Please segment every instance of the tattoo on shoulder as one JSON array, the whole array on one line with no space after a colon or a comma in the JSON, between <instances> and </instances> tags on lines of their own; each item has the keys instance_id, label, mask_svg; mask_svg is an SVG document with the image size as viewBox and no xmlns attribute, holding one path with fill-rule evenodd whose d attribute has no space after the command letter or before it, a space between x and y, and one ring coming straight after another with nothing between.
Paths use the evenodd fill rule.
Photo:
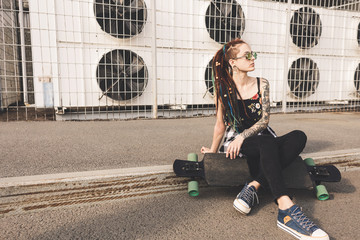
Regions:
<instances>
[{"instance_id":1,"label":"tattoo on shoulder","mask_svg":"<svg viewBox=\"0 0 360 240\"><path fill-rule=\"evenodd\" d=\"M261 82L265 85L269 85L269 81L266 79L265 78L261 78Z\"/></svg>"}]
</instances>

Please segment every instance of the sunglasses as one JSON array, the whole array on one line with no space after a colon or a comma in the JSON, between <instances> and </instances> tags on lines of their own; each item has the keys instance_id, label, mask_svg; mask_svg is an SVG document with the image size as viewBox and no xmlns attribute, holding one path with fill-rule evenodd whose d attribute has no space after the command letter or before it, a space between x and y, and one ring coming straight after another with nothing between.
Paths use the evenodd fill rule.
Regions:
<instances>
[{"instance_id":1,"label":"sunglasses","mask_svg":"<svg viewBox=\"0 0 360 240\"><path fill-rule=\"evenodd\" d=\"M253 56L255 60L256 58L257 60L257 53L255 52L249 52L245 55L240 57L233 58L234 60L238 59L245 58L248 60L251 60Z\"/></svg>"}]
</instances>

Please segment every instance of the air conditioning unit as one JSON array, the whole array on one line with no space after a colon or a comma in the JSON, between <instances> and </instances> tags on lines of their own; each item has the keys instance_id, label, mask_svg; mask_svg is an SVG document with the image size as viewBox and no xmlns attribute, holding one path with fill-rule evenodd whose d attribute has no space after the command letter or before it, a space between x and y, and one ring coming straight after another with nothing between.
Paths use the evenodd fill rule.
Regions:
<instances>
[{"instance_id":1,"label":"air conditioning unit","mask_svg":"<svg viewBox=\"0 0 360 240\"><path fill-rule=\"evenodd\" d=\"M360 56L357 35L360 13L354 12L329 9L292 4L291 8L292 12L290 19L290 23L286 23L287 3L279 3L249 0L242 3L246 18L246 29L242 37L249 42L254 50L259 52L259 57L256 61L256 70L249 75L267 77L271 84L271 100L275 102L281 102L286 95L286 101L291 102L324 101L359 99L355 92L354 81L354 74ZM290 24L289 41L287 79L284 79L283 69L286 50L286 24ZM288 82L285 85L281 78Z\"/></svg>"},{"instance_id":2,"label":"air conditioning unit","mask_svg":"<svg viewBox=\"0 0 360 240\"><path fill-rule=\"evenodd\" d=\"M236 38L242 38L245 32L246 20L247 3L243 4L243 2L232 0L216 0L207 2L205 12L203 8L202 10L205 14L205 19L201 20L206 24L200 27L207 30L207 35L201 38L206 40L204 45L209 51L198 61L203 65L199 69L199 79L203 79L197 88L201 91L197 94L197 98L196 102L201 102L201 97L203 100L202 104L214 104L214 89L212 77L212 59L217 50L220 49L223 44Z\"/></svg>"},{"instance_id":3,"label":"air conditioning unit","mask_svg":"<svg viewBox=\"0 0 360 240\"><path fill-rule=\"evenodd\" d=\"M356 98L356 86L355 73L359 57L359 13L304 6L292 4L292 12L290 23L286 23L287 3L249 0L187 0L179 1L157 0L156 4L157 98L157 105L181 106L214 103L210 61L217 50L226 42L237 37L244 38L259 54L259 58L256 62L256 70L249 75L269 78L271 85L271 97L273 101L282 101L284 97L283 90L287 91L287 101L325 101L340 97L348 99ZM38 106L46 105L51 93L46 86L52 85L54 106L64 107L153 105L153 98L153 35L151 12L152 0L86 0L80 1L66 0L60 1L50 0L45 3L39 0L29 1L30 9L34 75L35 101ZM286 30L287 25L291 26L289 34L288 74L287 85L282 80L284 76L284 69ZM313 78L305 77L301 72L314 67Z\"/></svg>"},{"instance_id":4,"label":"air conditioning unit","mask_svg":"<svg viewBox=\"0 0 360 240\"><path fill-rule=\"evenodd\" d=\"M158 79L157 83L158 89L158 95L157 97L159 105L169 106L174 109L185 108L190 105L210 104L214 104L213 97L207 93L207 89L204 76L208 62L212 59L214 53L221 45L210 37L208 26L214 29L220 24L217 20L212 21L220 14L229 14L229 12L223 13L223 1L186 0L180 1L173 1L161 0L157 2L157 28L158 66L157 71ZM215 12L215 5L221 6L221 12Z\"/></svg>"},{"instance_id":5,"label":"air conditioning unit","mask_svg":"<svg viewBox=\"0 0 360 240\"><path fill-rule=\"evenodd\" d=\"M286 4L274 3L275 2L247 0L243 1L231 0L217 0L210 3L205 15L205 21L210 41L217 43L212 49L212 54L207 61L202 74L204 75L207 96L213 96L213 87L211 77L211 59L217 50L221 48L222 44L235 38L242 38L251 45L253 51L258 52L259 58L256 60L255 71L248 74L255 77L260 76L268 79L272 85L270 89L272 101L281 101L283 97L282 91L283 87L283 83L278 80L283 79L284 54L285 50L286 8ZM271 18L271 21L265 20Z\"/></svg>"},{"instance_id":6,"label":"air conditioning unit","mask_svg":"<svg viewBox=\"0 0 360 240\"><path fill-rule=\"evenodd\" d=\"M152 68L152 47L153 35L150 10L151 0L129 0L117 1L113 0L59 1L49 1L45 4L35 0L30 3L32 37L34 58L34 77L39 80L35 82L36 102L38 106L48 105L49 96L53 91L53 106L60 107L114 106L153 105ZM171 106L213 103L213 99L207 96L203 97L206 90L203 75L207 63L213 54L213 49L219 48L219 43L211 39L205 26L204 15L209 9L209 1L171 1L163 0L157 2L157 75L157 104ZM47 91L50 82L52 91Z\"/></svg>"},{"instance_id":7,"label":"air conditioning unit","mask_svg":"<svg viewBox=\"0 0 360 240\"><path fill-rule=\"evenodd\" d=\"M356 95L353 80L354 73L360 57L358 47L356 36L356 27L360 13L345 11L341 11L330 9L306 7L298 7L294 12L291 19L290 28L292 47L290 48L291 62L289 62L288 79L289 92L287 101L321 101L330 102L344 101L358 99Z\"/></svg>"},{"instance_id":8,"label":"air conditioning unit","mask_svg":"<svg viewBox=\"0 0 360 240\"><path fill-rule=\"evenodd\" d=\"M47 1L45 5L40 0L29 1L31 22L34 65L34 76L40 81L36 81L37 105L46 105L41 95L47 95L42 82L43 78L52 83L54 95L54 107L76 107L99 106L148 105L152 104L150 73L151 69L151 51L149 43L151 39L151 25L147 24L148 18L148 1L144 0L120 1L111 0L63 1Z\"/></svg>"}]
</instances>

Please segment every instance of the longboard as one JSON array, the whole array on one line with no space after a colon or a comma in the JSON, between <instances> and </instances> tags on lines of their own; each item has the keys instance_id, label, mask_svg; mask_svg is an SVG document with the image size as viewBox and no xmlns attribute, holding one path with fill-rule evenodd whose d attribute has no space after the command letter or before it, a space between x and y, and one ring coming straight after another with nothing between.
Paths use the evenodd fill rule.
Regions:
<instances>
[{"instance_id":1,"label":"longboard","mask_svg":"<svg viewBox=\"0 0 360 240\"><path fill-rule=\"evenodd\" d=\"M202 161L198 162L196 154L189 154L188 160L175 160L173 167L175 174L180 177L188 177L192 179L191 183L197 185L193 182L198 178L203 178L209 186L240 186L252 180L246 158L241 158L239 157L235 159L226 158L226 155L222 153L206 153ZM316 166L312 159L305 159L305 161L299 156L292 164L285 168L282 172L286 187L290 188L307 189L315 189L320 200L325 200L329 198L326 188L320 182L339 182L341 179L341 173L334 165ZM198 195L198 191L195 186L189 188L195 188L190 195Z\"/></svg>"}]
</instances>

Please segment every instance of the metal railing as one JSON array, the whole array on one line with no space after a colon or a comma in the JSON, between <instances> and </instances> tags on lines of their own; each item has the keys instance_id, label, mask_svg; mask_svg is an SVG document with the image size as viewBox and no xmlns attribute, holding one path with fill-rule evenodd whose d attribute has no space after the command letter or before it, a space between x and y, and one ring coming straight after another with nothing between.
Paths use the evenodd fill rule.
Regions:
<instances>
[{"instance_id":1,"label":"metal railing","mask_svg":"<svg viewBox=\"0 0 360 240\"><path fill-rule=\"evenodd\" d=\"M156 0L130 0L126 1L104 0L46 0L0 0L0 121L27 120L77 120L159 118L205 116L214 114L214 101L211 68L212 55L226 42L235 38L243 38L259 56L256 62L256 70L248 74L269 79L272 112L330 111L358 111L360 104L360 0L330 0L326 1L306 0L263 0L238 1L234 0L184 0L180 1Z\"/></svg>"}]
</instances>

